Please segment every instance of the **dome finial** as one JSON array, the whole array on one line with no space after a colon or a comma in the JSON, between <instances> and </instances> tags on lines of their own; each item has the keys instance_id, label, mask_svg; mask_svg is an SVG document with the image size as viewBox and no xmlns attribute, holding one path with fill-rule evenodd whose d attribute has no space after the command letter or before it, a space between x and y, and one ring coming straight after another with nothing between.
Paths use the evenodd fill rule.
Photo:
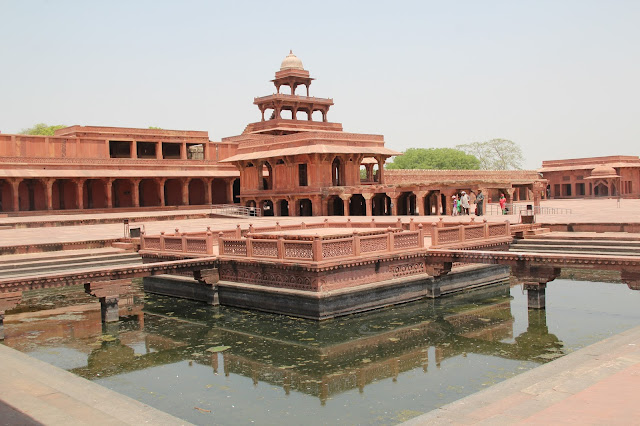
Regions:
<instances>
[{"instance_id":1,"label":"dome finial","mask_svg":"<svg viewBox=\"0 0 640 426\"><path fill-rule=\"evenodd\" d=\"M292 49L290 49L290 54L293 54Z\"/></svg>"}]
</instances>

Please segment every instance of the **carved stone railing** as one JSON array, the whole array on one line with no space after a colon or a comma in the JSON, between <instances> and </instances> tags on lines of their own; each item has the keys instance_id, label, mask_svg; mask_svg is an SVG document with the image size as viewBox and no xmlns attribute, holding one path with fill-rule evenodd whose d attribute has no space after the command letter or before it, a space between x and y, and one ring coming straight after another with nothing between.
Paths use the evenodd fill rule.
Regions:
<instances>
[{"instance_id":1,"label":"carved stone railing","mask_svg":"<svg viewBox=\"0 0 640 426\"><path fill-rule=\"evenodd\" d=\"M218 240L219 256L226 257L265 258L284 260L305 261L321 261L357 257L370 254L404 252L408 250L424 248L424 238L422 225L418 225L418 231L402 231L396 228L390 228L383 233L378 233L371 235L360 235L356 231L349 237L298 236L293 239L287 239L280 234L276 239L255 238L250 233L247 237L235 238L226 238L220 234Z\"/></svg>"},{"instance_id":2,"label":"carved stone railing","mask_svg":"<svg viewBox=\"0 0 640 426\"><path fill-rule=\"evenodd\" d=\"M214 254L213 248L215 239L212 231L208 227L205 233L180 233L178 229L172 234L167 234L162 231L160 235L152 236L141 235L140 250L150 252L162 252L178 254L210 255Z\"/></svg>"},{"instance_id":3,"label":"carved stone railing","mask_svg":"<svg viewBox=\"0 0 640 426\"><path fill-rule=\"evenodd\" d=\"M431 229L431 248L435 248L459 246L472 246L476 243L494 240L508 240L512 236L509 221L497 223L489 223L485 220L483 223L475 224L459 224L455 225L439 223L433 223Z\"/></svg>"}]
</instances>

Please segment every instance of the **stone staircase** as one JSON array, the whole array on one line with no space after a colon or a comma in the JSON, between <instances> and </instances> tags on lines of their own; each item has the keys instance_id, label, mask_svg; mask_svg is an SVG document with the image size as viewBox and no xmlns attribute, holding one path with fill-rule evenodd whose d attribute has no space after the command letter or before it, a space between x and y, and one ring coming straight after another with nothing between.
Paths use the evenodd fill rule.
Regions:
<instances>
[{"instance_id":1,"label":"stone staircase","mask_svg":"<svg viewBox=\"0 0 640 426\"><path fill-rule=\"evenodd\" d=\"M510 251L517 252L542 253L573 254L620 256L640 256L640 239L623 239L607 237L603 235L602 237L580 237L572 238L565 235L556 237L545 235L544 237L532 238L514 239L510 247Z\"/></svg>"},{"instance_id":2,"label":"stone staircase","mask_svg":"<svg viewBox=\"0 0 640 426\"><path fill-rule=\"evenodd\" d=\"M84 271L88 272L113 267L138 265L142 264L142 258L137 252L108 247L109 248L78 250L70 250L40 253L0 256L0 281L13 278L38 277L64 272L75 272Z\"/></svg>"}]
</instances>

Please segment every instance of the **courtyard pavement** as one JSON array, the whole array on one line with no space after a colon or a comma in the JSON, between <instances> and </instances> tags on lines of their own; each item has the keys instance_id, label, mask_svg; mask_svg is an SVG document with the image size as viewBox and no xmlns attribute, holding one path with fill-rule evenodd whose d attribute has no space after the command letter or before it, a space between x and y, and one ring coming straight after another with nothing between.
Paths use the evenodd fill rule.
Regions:
<instances>
[{"instance_id":1,"label":"courtyard pavement","mask_svg":"<svg viewBox=\"0 0 640 426\"><path fill-rule=\"evenodd\" d=\"M60 226L62 222L69 220L86 219L115 218L130 219L132 227L144 226L147 234L158 234L163 231L169 233L177 228L183 232L205 231L208 226L214 229L232 229L238 224L246 228L251 222L255 225L268 225L278 222L282 224L303 221L309 223L320 222L327 218L322 216L310 217L276 217L228 218L209 218L150 221L144 219L150 216L184 215L187 210L173 210L171 211L134 213L128 212L102 213L75 215L41 215L34 217L19 218L24 221L46 221L52 223L53 227L33 228L0 228L0 247L8 246L115 239L124 237L124 225L119 223L84 225ZM630 200L599 199L595 200L550 200L541 202L542 207L565 209L571 209L571 213L554 215L546 214L537 215L537 221L547 223L596 223L600 222L619 223L640 223L640 200ZM519 222L519 215L454 216L397 216L407 223L411 219L423 221L436 221L441 220L455 222L473 217L478 221L485 219L491 222L508 220L513 223ZM379 221L397 220L394 216L374 216ZM350 220L366 222L372 219L360 216L352 216ZM16 222L17 218L0 218L0 224ZM209 210L188 210L192 213L207 213Z\"/></svg>"}]
</instances>

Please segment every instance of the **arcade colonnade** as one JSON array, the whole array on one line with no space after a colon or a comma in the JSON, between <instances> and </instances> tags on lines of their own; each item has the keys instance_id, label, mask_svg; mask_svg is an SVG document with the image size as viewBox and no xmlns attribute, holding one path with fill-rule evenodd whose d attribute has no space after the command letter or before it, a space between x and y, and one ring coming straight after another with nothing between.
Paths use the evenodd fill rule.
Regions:
<instances>
[{"instance_id":1,"label":"arcade colonnade","mask_svg":"<svg viewBox=\"0 0 640 426\"><path fill-rule=\"evenodd\" d=\"M10 212L45 210L93 209L130 208L164 206L179 206L235 203L239 200L239 178L184 177L168 178L151 177L119 178L56 178L0 178L0 211Z\"/></svg>"},{"instance_id":2,"label":"arcade colonnade","mask_svg":"<svg viewBox=\"0 0 640 426\"><path fill-rule=\"evenodd\" d=\"M499 188L486 188L474 186L461 188L432 189L388 188L376 191L369 188L355 187L350 191L325 195L320 194L274 195L263 197L241 197L244 206L261 208L264 215L283 216L345 216L424 215L452 215L452 196L464 190L471 195L471 201L475 202L475 195L480 188L484 194L493 194L493 202L497 202L500 193L504 193L509 203L520 201L533 201L537 206L544 193L532 184L509 187ZM486 201L492 198L489 196Z\"/></svg>"}]
</instances>

